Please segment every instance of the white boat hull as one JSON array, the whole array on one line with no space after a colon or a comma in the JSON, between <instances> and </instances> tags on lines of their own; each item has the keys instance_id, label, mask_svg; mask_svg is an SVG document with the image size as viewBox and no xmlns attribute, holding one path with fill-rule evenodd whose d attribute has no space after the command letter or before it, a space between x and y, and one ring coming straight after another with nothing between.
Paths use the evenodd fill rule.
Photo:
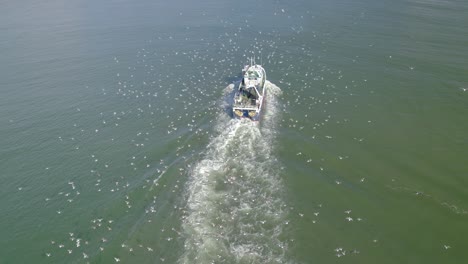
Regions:
<instances>
[{"instance_id":1,"label":"white boat hull","mask_svg":"<svg viewBox=\"0 0 468 264\"><path fill-rule=\"evenodd\" d=\"M232 109L234 118L247 118L253 121L259 121L261 116L262 110L264 106L265 100L265 89L266 75L265 71L261 65L255 65L251 64L246 66L243 71L244 76L237 89L234 96L234 103Z\"/></svg>"}]
</instances>

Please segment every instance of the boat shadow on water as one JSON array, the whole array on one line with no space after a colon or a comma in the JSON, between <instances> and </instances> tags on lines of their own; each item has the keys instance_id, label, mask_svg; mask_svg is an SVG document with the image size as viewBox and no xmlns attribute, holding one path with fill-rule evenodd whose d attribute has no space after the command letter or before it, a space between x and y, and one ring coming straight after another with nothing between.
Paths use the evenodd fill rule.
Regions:
<instances>
[{"instance_id":1,"label":"boat shadow on water","mask_svg":"<svg viewBox=\"0 0 468 264\"><path fill-rule=\"evenodd\" d=\"M223 110L229 117L234 118L235 118L232 108L232 107L234 103L234 96L236 92L235 86L236 87L238 87L241 81L239 76L238 78L234 79L235 78L231 78L232 82L224 89L223 94Z\"/></svg>"},{"instance_id":2,"label":"boat shadow on water","mask_svg":"<svg viewBox=\"0 0 468 264\"><path fill-rule=\"evenodd\" d=\"M243 76L241 72L240 71L237 75L233 76L227 76L223 78L223 82L224 81L227 83L232 84L236 83L239 84L239 83L242 79Z\"/></svg>"}]
</instances>

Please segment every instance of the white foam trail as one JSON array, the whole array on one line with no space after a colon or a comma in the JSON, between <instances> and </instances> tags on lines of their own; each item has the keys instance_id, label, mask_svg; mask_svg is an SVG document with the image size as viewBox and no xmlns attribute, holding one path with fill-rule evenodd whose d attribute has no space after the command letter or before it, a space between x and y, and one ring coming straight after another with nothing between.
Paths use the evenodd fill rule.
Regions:
<instances>
[{"instance_id":1,"label":"white foam trail","mask_svg":"<svg viewBox=\"0 0 468 264\"><path fill-rule=\"evenodd\" d=\"M282 195L282 184L278 171L277 161L272 155L272 146L274 142L275 120L277 121L276 96L282 91L276 86L267 81L267 108L262 121L258 124L247 120L233 120L224 113L217 118L216 135L208 146L205 158L197 163L191 172L187 187L188 192L187 203L187 214L183 222L183 229L186 236L184 252L178 263L283 263L287 262L285 255L287 244L280 238L285 224L286 208Z\"/></svg>"}]
</instances>

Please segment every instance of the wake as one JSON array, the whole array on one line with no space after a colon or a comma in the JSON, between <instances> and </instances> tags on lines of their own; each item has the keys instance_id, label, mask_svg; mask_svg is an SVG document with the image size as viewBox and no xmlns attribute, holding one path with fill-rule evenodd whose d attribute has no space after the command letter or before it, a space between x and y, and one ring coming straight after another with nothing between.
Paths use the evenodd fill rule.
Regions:
<instances>
[{"instance_id":1,"label":"wake","mask_svg":"<svg viewBox=\"0 0 468 264\"><path fill-rule=\"evenodd\" d=\"M180 258L178 263L284 263L287 244L281 238L286 221L286 209L282 195L283 189L276 158L272 155L277 116L276 97L281 91L278 87L267 81L267 108L260 125L249 120L234 120L225 114L221 114L216 122L215 135L208 146L204 158L194 166L187 184L187 214L183 221L183 231L185 238L184 252Z\"/></svg>"}]
</instances>

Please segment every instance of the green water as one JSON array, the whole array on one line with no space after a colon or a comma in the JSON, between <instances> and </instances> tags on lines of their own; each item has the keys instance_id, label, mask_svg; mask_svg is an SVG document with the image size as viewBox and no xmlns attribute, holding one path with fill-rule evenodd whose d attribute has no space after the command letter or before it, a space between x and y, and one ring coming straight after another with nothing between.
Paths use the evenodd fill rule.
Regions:
<instances>
[{"instance_id":1,"label":"green water","mask_svg":"<svg viewBox=\"0 0 468 264\"><path fill-rule=\"evenodd\" d=\"M10 1L0 4L0 180L0 263L413 263L467 263L466 245L468 212L468 62L468 3L461 1L398 0L394 1L184 1ZM260 125L231 119L229 115L230 84L239 80L240 71L251 55L264 65L269 81L265 115Z\"/></svg>"}]
</instances>

